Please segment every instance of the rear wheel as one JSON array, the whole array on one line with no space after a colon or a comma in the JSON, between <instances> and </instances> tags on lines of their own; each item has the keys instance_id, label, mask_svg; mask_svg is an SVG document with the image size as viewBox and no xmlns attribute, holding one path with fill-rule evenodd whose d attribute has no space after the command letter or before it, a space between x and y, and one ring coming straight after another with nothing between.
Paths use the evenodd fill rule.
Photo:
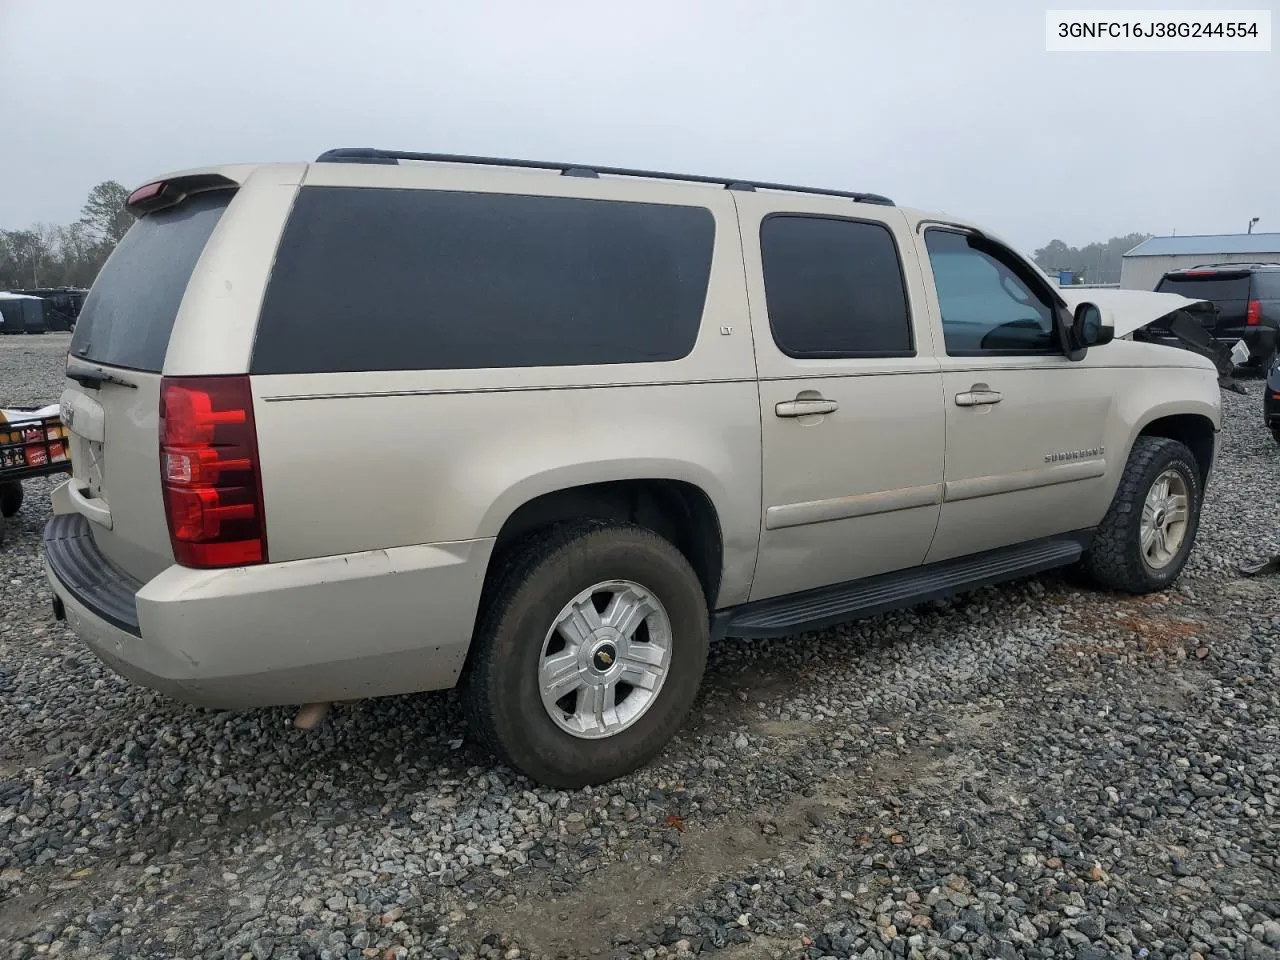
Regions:
<instances>
[{"instance_id":1,"label":"rear wheel","mask_svg":"<svg viewBox=\"0 0 1280 960\"><path fill-rule=\"evenodd\" d=\"M656 755L677 731L694 700L706 666L709 620L702 586L687 560L672 544L647 529L627 524L574 524L529 542L508 564L487 596L463 685L464 700L472 729L499 758L537 782L566 789L606 782L636 769Z\"/></svg>"},{"instance_id":2,"label":"rear wheel","mask_svg":"<svg viewBox=\"0 0 1280 960\"><path fill-rule=\"evenodd\" d=\"M0 516L7 518L12 517L17 514L23 502L23 488L20 482L14 481L0 483Z\"/></svg>"},{"instance_id":3,"label":"rear wheel","mask_svg":"<svg viewBox=\"0 0 1280 960\"><path fill-rule=\"evenodd\" d=\"M1100 586L1138 594L1162 590L1174 582L1182 571L1191 550L1198 527L1202 493L1198 465L1187 446L1164 437L1141 436L1135 442L1114 499L1084 558L1085 569Z\"/></svg>"}]
</instances>

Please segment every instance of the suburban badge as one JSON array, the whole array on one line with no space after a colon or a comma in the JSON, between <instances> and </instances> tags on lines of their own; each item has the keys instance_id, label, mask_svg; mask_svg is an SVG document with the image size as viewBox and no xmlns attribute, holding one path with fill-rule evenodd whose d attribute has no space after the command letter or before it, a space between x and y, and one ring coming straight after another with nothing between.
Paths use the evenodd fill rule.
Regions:
<instances>
[{"instance_id":1,"label":"suburban badge","mask_svg":"<svg viewBox=\"0 0 1280 960\"><path fill-rule=\"evenodd\" d=\"M1073 451L1053 453L1045 455L1044 460L1048 463L1071 461L1102 456L1105 450L1104 446Z\"/></svg>"}]
</instances>

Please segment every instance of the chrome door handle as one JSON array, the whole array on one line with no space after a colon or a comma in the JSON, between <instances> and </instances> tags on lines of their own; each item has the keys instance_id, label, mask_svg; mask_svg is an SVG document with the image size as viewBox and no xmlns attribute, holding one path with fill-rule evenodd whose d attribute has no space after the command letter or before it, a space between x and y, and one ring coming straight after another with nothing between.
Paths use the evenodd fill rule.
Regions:
<instances>
[{"instance_id":1,"label":"chrome door handle","mask_svg":"<svg viewBox=\"0 0 1280 960\"><path fill-rule=\"evenodd\" d=\"M955 394L955 403L960 406L975 406L999 403L1002 399L1002 395L999 391L987 390L971 390L971 391Z\"/></svg>"},{"instance_id":2,"label":"chrome door handle","mask_svg":"<svg viewBox=\"0 0 1280 960\"><path fill-rule=\"evenodd\" d=\"M792 401L778 402L775 407L776 416L783 418L794 418L832 413L838 409L838 401L820 398L808 399L798 399Z\"/></svg>"}]
</instances>

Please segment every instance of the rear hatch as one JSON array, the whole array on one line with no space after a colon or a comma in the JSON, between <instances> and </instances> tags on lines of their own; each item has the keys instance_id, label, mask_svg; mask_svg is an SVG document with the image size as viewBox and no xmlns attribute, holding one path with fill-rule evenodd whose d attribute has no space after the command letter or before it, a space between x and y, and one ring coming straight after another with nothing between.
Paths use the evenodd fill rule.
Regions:
<instances>
[{"instance_id":1,"label":"rear hatch","mask_svg":"<svg viewBox=\"0 0 1280 960\"><path fill-rule=\"evenodd\" d=\"M123 237L103 267L80 311L67 362L68 384L60 402L72 443L71 499L75 509L89 519L94 541L108 560L140 581L146 582L174 562L161 485L159 430L161 374L178 310L204 247L235 193L229 188L196 193L176 205L143 214Z\"/></svg>"},{"instance_id":2,"label":"rear hatch","mask_svg":"<svg viewBox=\"0 0 1280 960\"><path fill-rule=\"evenodd\" d=\"M1216 309L1216 316L1202 314L1210 334L1217 338L1236 339L1245 326L1250 295L1250 272L1246 270L1221 270L1185 271L1164 276L1156 287L1157 292L1176 293L1191 299L1211 301Z\"/></svg>"}]
</instances>

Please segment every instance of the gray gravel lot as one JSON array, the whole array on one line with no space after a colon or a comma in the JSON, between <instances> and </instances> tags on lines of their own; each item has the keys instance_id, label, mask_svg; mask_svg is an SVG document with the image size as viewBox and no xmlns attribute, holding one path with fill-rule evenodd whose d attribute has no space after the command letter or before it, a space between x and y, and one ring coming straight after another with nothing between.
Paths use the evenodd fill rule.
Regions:
<instances>
[{"instance_id":1,"label":"gray gravel lot","mask_svg":"<svg viewBox=\"0 0 1280 960\"><path fill-rule=\"evenodd\" d=\"M583 792L545 791L493 764L468 743L452 696L428 695L347 705L310 733L290 729L286 710L222 713L187 707L117 679L53 620L41 572L39 533L48 516L46 481L29 483L27 503L0 550L0 956L276 958L518 957L927 958L1280 958L1280 576L1241 577L1236 563L1280 552L1280 450L1260 424L1258 380L1244 397L1228 393L1225 440L1191 565L1175 590L1142 600L1087 591L1069 575L1048 576L790 641L719 644L695 716L658 763L625 780ZM56 400L67 336L0 338L0 405Z\"/></svg>"}]
</instances>

